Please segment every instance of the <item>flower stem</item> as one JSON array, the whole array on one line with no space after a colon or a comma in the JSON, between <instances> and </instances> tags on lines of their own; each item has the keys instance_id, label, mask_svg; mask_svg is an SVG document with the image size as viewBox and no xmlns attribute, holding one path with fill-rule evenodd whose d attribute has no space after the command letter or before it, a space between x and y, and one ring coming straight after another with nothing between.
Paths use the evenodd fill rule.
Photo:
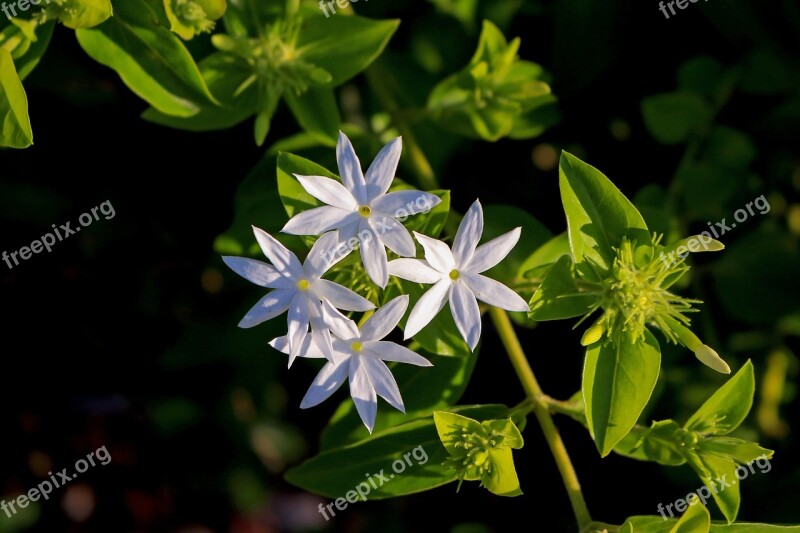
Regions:
<instances>
[{"instance_id":1,"label":"flower stem","mask_svg":"<svg viewBox=\"0 0 800 533\"><path fill-rule=\"evenodd\" d=\"M377 63L367 69L365 73L368 81L373 90L387 112L391 115L393 123L401 133L405 147L407 148L410 160L421 186L428 190L437 189L439 185L434 172L430 164L419 145L413 132L398 104L387 82L390 74Z\"/></svg>"},{"instance_id":2,"label":"flower stem","mask_svg":"<svg viewBox=\"0 0 800 533\"><path fill-rule=\"evenodd\" d=\"M505 311L495 307L489 307L489 313L516 373L528 398L534 403L534 412L553 456L560 473L580 529L582 530L593 521L591 517L582 494L580 484L568 453L544 400L544 394L529 364L509 317Z\"/></svg>"}]
</instances>

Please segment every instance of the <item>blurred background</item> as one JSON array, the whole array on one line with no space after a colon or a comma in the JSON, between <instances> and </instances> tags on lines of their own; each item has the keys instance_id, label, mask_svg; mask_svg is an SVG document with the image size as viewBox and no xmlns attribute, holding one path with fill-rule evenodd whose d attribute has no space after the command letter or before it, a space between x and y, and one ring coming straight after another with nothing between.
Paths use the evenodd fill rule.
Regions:
<instances>
[{"instance_id":1,"label":"blurred background","mask_svg":"<svg viewBox=\"0 0 800 533\"><path fill-rule=\"evenodd\" d=\"M225 268L217 252L250 224L279 229L287 219L275 192L274 158L253 144L250 122L223 132L193 134L152 125L138 117L146 107L108 70L87 58L70 32L58 27L46 57L26 82L36 145L25 151L0 150L0 251L12 252L107 200L116 212L12 269L0 262L2 453L0 457L0 498L9 501L104 445L113 458L9 518L0 512L0 531L106 532L441 531L464 533L514 530L513 520L533 520L537 531L574 531L574 520L557 472L535 423L527 427L525 448L514 455L525 496L498 499L472 483L388 501L354 504L328 523L316 510L325 499L298 490L282 480L283 471L316 453L320 433L347 389L312 410L300 411L299 404L318 367L302 360L288 374L284 357L266 345L286 327L282 318L250 330L237 329L238 320L263 294ZM740 520L797 523L800 476L797 343L800 325L800 3L788 0L757 4L716 0L693 4L666 20L656 2L492 0L375 0L354 5L360 15L403 20L381 62L403 87L404 105L421 107L435 82L463 67L474 52L482 18L492 19L508 37L522 37L521 58L542 64L559 99L559 116L544 134L529 141L472 142L420 121L415 128L444 188L452 189L454 207L463 213L473 200L517 206L537 218L553 234L565 231L556 175L559 150L564 147L602 170L639 206L652 228L672 238L699 232L763 195L770 205L724 235L725 253L700 255L680 293L706 301L696 321L705 343L715 346L736 371L750 357L757 371L756 402L741 434L775 451L771 472L750 476L742 486ZM619 524L632 514L656 514L657 504L673 502L699 486L689 467L668 468L613 456L601 461L587 432L570 419L557 418L595 519ZM519 333L543 387L553 397L566 399L579 388L583 354L570 320L524 329ZM671 417L682 423L725 379L700 365L689 351L663 343L663 374L645 421ZM473 377L461 403L517 403L524 397L494 332L487 326ZM338 90L344 120L380 132L387 118L360 76ZM267 145L298 129L287 109L278 110ZM302 155L335 170L332 148L303 151ZM381 142L356 147L365 165ZM398 176L413 182L411 171L401 166Z\"/></svg>"}]
</instances>

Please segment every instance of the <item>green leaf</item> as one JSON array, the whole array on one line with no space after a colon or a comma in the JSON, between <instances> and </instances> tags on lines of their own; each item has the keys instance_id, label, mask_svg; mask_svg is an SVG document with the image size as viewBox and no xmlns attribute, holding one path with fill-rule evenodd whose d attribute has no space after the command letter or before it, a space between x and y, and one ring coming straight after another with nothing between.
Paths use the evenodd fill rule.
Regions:
<instances>
[{"instance_id":1,"label":"green leaf","mask_svg":"<svg viewBox=\"0 0 800 533\"><path fill-rule=\"evenodd\" d=\"M442 464L449 455L440 441L432 416L410 422L373 435L366 439L344 447L326 451L289 470L285 476L287 481L303 489L331 498L345 497L347 492L355 489L357 485L367 486L369 491L366 499L382 499L429 490L456 480L456 472ZM508 408L501 405L458 406L450 411L479 420L508 416ZM376 481L377 489L366 484L365 473L373 476L381 472L387 477L392 476L388 482ZM410 459L411 465L403 459L406 453ZM402 472L398 462L404 463Z\"/></svg>"},{"instance_id":2,"label":"green leaf","mask_svg":"<svg viewBox=\"0 0 800 533\"><path fill-rule=\"evenodd\" d=\"M672 528L678 521L673 518L666 519L661 516L635 516L627 519L619 533L670 533ZM710 527L710 533L800 533L800 526L787 526L739 522L734 524L712 523Z\"/></svg>"},{"instance_id":3,"label":"green leaf","mask_svg":"<svg viewBox=\"0 0 800 533\"><path fill-rule=\"evenodd\" d=\"M333 89L324 87L312 87L299 96L295 95L292 91L287 91L284 95L285 100L300 125L308 132L317 136L328 145L335 146L341 121Z\"/></svg>"},{"instance_id":4,"label":"green leaf","mask_svg":"<svg viewBox=\"0 0 800 533\"><path fill-rule=\"evenodd\" d=\"M489 461L491 461L492 469L489 478L484 480L484 485L491 493L501 496L517 496L522 494L518 477L515 468L513 460L512 448L493 448L489 450Z\"/></svg>"},{"instance_id":5,"label":"green leaf","mask_svg":"<svg viewBox=\"0 0 800 533\"><path fill-rule=\"evenodd\" d=\"M416 350L433 363L433 367L418 367L410 365L395 365L391 369L399 389L404 395L405 414L393 409L380 409L373 432L379 432L404 422L432 415L434 410L443 410L455 404L463 393L470 379L478 354L471 357L449 357L434 355ZM356 411L352 400L348 398L342 402L321 436L321 450L324 451L358 441L369 435Z\"/></svg>"},{"instance_id":6,"label":"green leaf","mask_svg":"<svg viewBox=\"0 0 800 533\"><path fill-rule=\"evenodd\" d=\"M670 533L708 533L710 528L710 515L705 506L701 503L699 498L695 495L689 503L689 507L684 514L670 531Z\"/></svg>"},{"instance_id":7,"label":"green leaf","mask_svg":"<svg viewBox=\"0 0 800 533\"><path fill-rule=\"evenodd\" d=\"M56 10L60 21L67 27L71 29L91 28L100 24L112 17L113 11L111 0L71 0L66 2L63 6L57 6Z\"/></svg>"},{"instance_id":8,"label":"green leaf","mask_svg":"<svg viewBox=\"0 0 800 533\"><path fill-rule=\"evenodd\" d=\"M744 465L760 459L771 458L774 452L771 450L763 448L755 443L736 438L726 437L709 437L700 441L697 445L700 450L705 453L711 453L729 457L737 463Z\"/></svg>"},{"instance_id":9,"label":"green leaf","mask_svg":"<svg viewBox=\"0 0 800 533\"><path fill-rule=\"evenodd\" d=\"M583 374L583 391L588 426L598 449L602 456L608 455L619 441L631 430L650 398L658 378L661 358L659 345L651 333L646 330L644 340L639 340L634 343L624 342L620 344L610 341L600 341L587 348Z\"/></svg>"},{"instance_id":10,"label":"green leaf","mask_svg":"<svg viewBox=\"0 0 800 533\"><path fill-rule=\"evenodd\" d=\"M5 48L0 48L0 122L2 126L0 133L0 146L16 148L27 148L33 144L33 135L28 114L28 105L26 93L18 76L11 54Z\"/></svg>"},{"instance_id":11,"label":"green leaf","mask_svg":"<svg viewBox=\"0 0 800 533\"><path fill-rule=\"evenodd\" d=\"M737 463L728 457L707 453L700 452L696 454L688 454L688 461L708 489L723 514L729 523L734 521L738 513L740 502L739 484L736 475Z\"/></svg>"},{"instance_id":12,"label":"green leaf","mask_svg":"<svg viewBox=\"0 0 800 533\"><path fill-rule=\"evenodd\" d=\"M55 25L55 21L50 21L42 25L38 25L36 29L36 34L37 40L31 43L25 54L15 60L16 65L20 80L24 80L32 72L46 52L50 42Z\"/></svg>"},{"instance_id":13,"label":"green leaf","mask_svg":"<svg viewBox=\"0 0 800 533\"><path fill-rule=\"evenodd\" d=\"M256 113L258 106L258 96L255 84L238 93L238 89L253 75L251 69L236 58L224 53L216 52L202 60L198 66L209 89L222 105L200 104L199 111L192 116L182 117L165 114L151 107L142 114L142 118L161 125L191 131L205 131L226 129L237 125Z\"/></svg>"},{"instance_id":14,"label":"green leaf","mask_svg":"<svg viewBox=\"0 0 800 533\"><path fill-rule=\"evenodd\" d=\"M693 93L681 92L675 92L656 95L645 98L642 102L642 111L645 124L655 139L664 144L676 144L684 142L695 132L706 126L712 115L710 108L701 97Z\"/></svg>"},{"instance_id":15,"label":"green leaf","mask_svg":"<svg viewBox=\"0 0 800 533\"><path fill-rule=\"evenodd\" d=\"M684 426L687 430L709 435L726 435L738 427L748 414L752 406L755 387L755 382L752 362L748 360L744 366L709 398L689 419Z\"/></svg>"},{"instance_id":16,"label":"green leaf","mask_svg":"<svg viewBox=\"0 0 800 533\"><path fill-rule=\"evenodd\" d=\"M538 321L557 320L576 317L584 315L590 311L599 298L597 294L582 294L576 282L577 276L574 263L570 256L561 256L547 273L530 301L530 318Z\"/></svg>"},{"instance_id":17,"label":"green leaf","mask_svg":"<svg viewBox=\"0 0 800 533\"><path fill-rule=\"evenodd\" d=\"M368 67L382 52L399 25L399 20L374 20L357 16L337 16L327 19L320 17L305 18L297 45L297 53L299 58L325 70L332 75L331 85L336 86L348 80Z\"/></svg>"},{"instance_id":18,"label":"green leaf","mask_svg":"<svg viewBox=\"0 0 800 533\"><path fill-rule=\"evenodd\" d=\"M543 276L555 262L563 256L570 256L569 237L566 231L553 237L534 251L520 266L518 272L517 277L521 279L529 279Z\"/></svg>"},{"instance_id":19,"label":"green leaf","mask_svg":"<svg viewBox=\"0 0 800 533\"><path fill-rule=\"evenodd\" d=\"M607 271L612 266L614 254L612 248L618 246L624 236L641 244L650 243L650 236L646 225L641 215L633 205L609 179L598 170L565 151L560 155L559 176L562 201L567 218L571 252L581 274L591 277L591 270L584 264L587 260Z\"/></svg>"},{"instance_id":20,"label":"green leaf","mask_svg":"<svg viewBox=\"0 0 800 533\"><path fill-rule=\"evenodd\" d=\"M102 64L115 70L125 84L136 94L162 113L184 117L191 116L199 112L203 104L218 104L209 90L193 58L177 36L165 28L158 25L156 16L146 3L141 0L127 0L117 5L117 14L95 29L78 29L76 34L80 44L90 57Z\"/></svg>"}]
</instances>

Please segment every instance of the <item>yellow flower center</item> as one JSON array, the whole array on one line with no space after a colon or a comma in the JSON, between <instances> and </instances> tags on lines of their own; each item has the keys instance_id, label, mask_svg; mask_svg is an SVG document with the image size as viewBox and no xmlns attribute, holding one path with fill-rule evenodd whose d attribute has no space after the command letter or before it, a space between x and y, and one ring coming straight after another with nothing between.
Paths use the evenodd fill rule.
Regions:
<instances>
[{"instance_id":1,"label":"yellow flower center","mask_svg":"<svg viewBox=\"0 0 800 533\"><path fill-rule=\"evenodd\" d=\"M351 344L351 348L353 352L357 353L362 351L363 347L363 346L362 342L356 341Z\"/></svg>"},{"instance_id":2,"label":"yellow flower center","mask_svg":"<svg viewBox=\"0 0 800 533\"><path fill-rule=\"evenodd\" d=\"M307 279L300 279L296 284L297 288L302 291L307 291L310 285Z\"/></svg>"},{"instance_id":3,"label":"yellow flower center","mask_svg":"<svg viewBox=\"0 0 800 533\"><path fill-rule=\"evenodd\" d=\"M459 279L460 275L459 271L454 269L449 274L450 279L455 281L455 280Z\"/></svg>"},{"instance_id":4,"label":"yellow flower center","mask_svg":"<svg viewBox=\"0 0 800 533\"><path fill-rule=\"evenodd\" d=\"M371 208L366 205L362 205L358 208L358 212L362 217L366 218L370 216L371 214Z\"/></svg>"}]
</instances>

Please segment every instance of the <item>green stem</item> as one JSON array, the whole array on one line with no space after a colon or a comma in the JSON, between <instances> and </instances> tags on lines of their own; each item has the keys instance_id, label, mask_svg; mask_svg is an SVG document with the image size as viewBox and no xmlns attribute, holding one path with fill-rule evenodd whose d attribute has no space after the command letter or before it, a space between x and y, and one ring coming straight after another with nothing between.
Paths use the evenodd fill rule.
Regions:
<instances>
[{"instance_id":1,"label":"green stem","mask_svg":"<svg viewBox=\"0 0 800 533\"><path fill-rule=\"evenodd\" d=\"M560 473L580 529L583 530L593 522L582 494L580 484L568 453L549 412L545 397L531 368L509 318L506 312L494 307L490 307L489 312L502 342L509 356L510 360L527 396L534 403L534 413L538 421Z\"/></svg>"}]
</instances>

